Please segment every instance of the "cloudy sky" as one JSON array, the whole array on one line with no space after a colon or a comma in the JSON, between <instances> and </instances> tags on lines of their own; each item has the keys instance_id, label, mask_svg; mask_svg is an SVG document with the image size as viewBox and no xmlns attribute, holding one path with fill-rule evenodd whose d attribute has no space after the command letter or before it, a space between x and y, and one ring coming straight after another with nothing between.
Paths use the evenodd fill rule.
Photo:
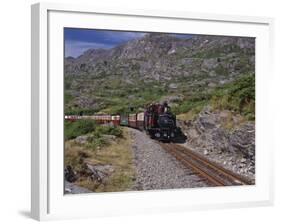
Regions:
<instances>
[{"instance_id":1,"label":"cloudy sky","mask_svg":"<svg viewBox=\"0 0 281 224\"><path fill-rule=\"evenodd\" d=\"M73 28L64 28L65 48L65 56L67 57L69 56L76 57L80 55L84 52L89 49L100 49L98 48L108 49L133 39L141 38L147 33L139 32L112 31L100 30L89 29ZM186 38L190 37L192 35L177 35L175 36Z\"/></svg>"},{"instance_id":2,"label":"cloudy sky","mask_svg":"<svg viewBox=\"0 0 281 224\"><path fill-rule=\"evenodd\" d=\"M65 56L67 57L69 56L76 57L80 55L85 51L89 49L95 49L102 48L106 49L114 47L118 45L126 42L130 40L143 37L147 33L137 32L126 32L108 31L100 30L86 29L68 28L64 28L65 46Z\"/></svg>"}]
</instances>

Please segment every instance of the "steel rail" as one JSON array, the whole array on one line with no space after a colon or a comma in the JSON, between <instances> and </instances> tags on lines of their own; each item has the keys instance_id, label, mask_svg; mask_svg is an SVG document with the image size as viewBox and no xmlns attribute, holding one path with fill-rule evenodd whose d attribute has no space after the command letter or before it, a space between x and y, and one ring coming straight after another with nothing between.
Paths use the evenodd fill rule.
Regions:
<instances>
[{"instance_id":1,"label":"steel rail","mask_svg":"<svg viewBox=\"0 0 281 224\"><path fill-rule=\"evenodd\" d=\"M212 184L216 186L222 186L243 185L249 185L253 183L244 177L234 173L215 163L194 152L189 149L179 145L171 143L159 143L164 149L170 153L186 166L192 168L198 175L207 180Z\"/></svg>"},{"instance_id":2,"label":"steel rail","mask_svg":"<svg viewBox=\"0 0 281 224\"><path fill-rule=\"evenodd\" d=\"M228 170L214 162L207 159L195 152L185 147L179 145L173 144L172 145L185 154L197 160L203 161L201 162L205 164L219 173L224 175L225 176L231 181L236 182L238 181L240 184L245 185L251 185L252 183L251 181L240 175L236 174L233 172L229 170Z\"/></svg>"},{"instance_id":3,"label":"steel rail","mask_svg":"<svg viewBox=\"0 0 281 224\"><path fill-rule=\"evenodd\" d=\"M207 179L210 184L216 186L225 186L225 183L218 178L211 174L207 172L199 166L190 160L185 157L183 157L181 153L178 151L171 149L168 145L164 144L161 143L161 146L168 152L173 155L173 156L187 167L189 167L193 169L196 173L204 179Z\"/></svg>"}]
</instances>

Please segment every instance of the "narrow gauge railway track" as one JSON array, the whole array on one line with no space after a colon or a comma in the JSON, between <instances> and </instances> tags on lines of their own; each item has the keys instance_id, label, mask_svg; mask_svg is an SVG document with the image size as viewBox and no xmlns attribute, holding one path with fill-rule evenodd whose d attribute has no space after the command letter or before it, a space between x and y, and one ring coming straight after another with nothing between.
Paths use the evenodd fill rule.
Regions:
<instances>
[{"instance_id":1,"label":"narrow gauge railway track","mask_svg":"<svg viewBox=\"0 0 281 224\"><path fill-rule=\"evenodd\" d=\"M224 168L216 163L209 160L195 152L189 149L179 145L170 143L159 143L162 147L164 149L171 154L185 166L190 168L195 171L195 173L202 177L206 181L213 186L223 186L244 185L253 185L252 181L244 177Z\"/></svg>"}]
</instances>

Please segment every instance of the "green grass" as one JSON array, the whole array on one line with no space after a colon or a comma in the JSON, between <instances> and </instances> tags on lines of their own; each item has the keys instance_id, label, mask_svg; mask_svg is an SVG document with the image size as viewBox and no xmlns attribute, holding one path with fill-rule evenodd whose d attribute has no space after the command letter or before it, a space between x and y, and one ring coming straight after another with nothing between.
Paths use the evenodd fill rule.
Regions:
<instances>
[{"instance_id":1,"label":"green grass","mask_svg":"<svg viewBox=\"0 0 281 224\"><path fill-rule=\"evenodd\" d=\"M193 109L194 113L199 113L201 110L208 102L207 100L203 100L195 101L185 100L187 101L184 101L179 105L172 108L173 113L178 114L189 112L191 109L192 111Z\"/></svg>"},{"instance_id":2,"label":"green grass","mask_svg":"<svg viewBox=\"0 0 281 224\"><path fill-rule=\"evenodd\" d=\"M153 102L158 102L162 96L166 94L166 90L165 87L161 87L158 83L149 83L147 84L143 83L135 84L135 86L127 85L120 83L120 86L114 90L111 89L112 87L105 89L103 92L102 98L105 105L105 107L99 112L113 114L125 113L138 112L140 108L142 108L147 104Z\"/></svg>"},{"instance_id":3,"label":"green grass","mask_svg":"<svg viewBox=\"0 0 281 224\"><path fill-rule=\"evenodd\" d=\"M71 102L74 98L72 95L66 92L65 91L64 98L65 104L67 104Z\"/></svg>"},{"instance_id":4,"label":"green grass","mask_svg":"<svg viewBox=\"0 0 281 224\"><path fill-rule=\"evenodd\" d=\"M178 115L179 114L186 113L192 110L194 114L195 113L199 113L204 106L207 105L210 99L211 95L203 91L199 91L201 92L196 92L191 95L190 96L185 98L182 102L178 102L176 106L172 107L173 114L174 113Z\"/></svg>"},{"instance_id":5,"label":"green grass","mask_svg":"<svg viewBox=\"0 0 281 224\"><path fill-rule=\"evenodd\" d=\"M179 85L177 92L185 95L184 100L178 102L172 107L172 111L176 114L186 113L192 111L192 113L199 113L202 108L208 104L212 105L214 109L225 109L233 111L247 117L250 121L255 119L255 82L254 75L250 74L248 75L244 75L239 79L231 83L216 88L210 92L205 91L207 87L198 85L186 90L184 86ZM134 87L130 85L126 85L122 82L116 81L115 84L121 85L116 89L116 95L114 90L108 87L102 92L102 96L100 96L99 101L103 102L103 109L99 110L99 111L91 109L80 109L76 108L72 110L68 110L66 114L79 114L81 111L84 114L91 114L99 112L111 114L117 114L137 112L147 104L154 102L159 102L163 97L171 95L171 92L164 86L154 82L146 84L144 83L140 83ZM225 73L224 69L220 66L218 73ZM200 74L195 78L200 79ZM204 78L206 74L202 74L202 78Z\"/></svg>"},{"instance_id":6,"label":"green grass","mask_svg":"<svg viewBox=\"0 0 281 224\"><path fill-rule=\"evenodd\" d=\"M65 114L78 114L90 115L95 113L118 114L131 113L143 111L146 105L155 102L159 102L166 97L177 94L184 96L182 100L172 105L172 111L177 115L192 111L192 114L198 113L205 106L209 104L218 109L228 109L247 117L250 120L254 120L254 112L255 102L253 98L255 93L254 82L254 78L250 78L255 75L242 75L247 73L249 66L247 68L248 61L247 57L240 57L240 61L244 65L240 75L247 78L213 89L208 86L208 73L202 73L186 77L180 77L176 80L166 81L163 83L155 81L146 83L138 79L136 74L130 73L129 77L136 77L136 83L126 83L122 77L112 75L108 75L106 80L96 80L87 75L83 78L74 80L78 83L82 81L83 87L88 92L80 94L90 99L89 101L93 100L98 105L93 108L80 108L76 106L73 98L70 94L66 94ZM227 69L220 65L218 65L215 72L220 76L225 76L227 73ZM169 83L174 83L178 84L178 89L169 89ZM226 53L232 46L228 46L225 51ZM214 55L204 55L209 57Z\"/></svg>"}]
</instances>

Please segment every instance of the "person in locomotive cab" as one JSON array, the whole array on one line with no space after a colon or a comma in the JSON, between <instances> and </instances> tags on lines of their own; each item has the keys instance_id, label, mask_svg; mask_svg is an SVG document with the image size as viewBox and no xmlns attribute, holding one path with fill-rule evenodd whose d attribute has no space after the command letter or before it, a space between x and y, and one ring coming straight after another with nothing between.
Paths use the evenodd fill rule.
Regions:
<instances>
[{"instance_id":1,"label":"person in locomotive cab","mask_svg":"<svg viewBox=\"0 0 281 224\"><path fill-rule=\"evenodd\" d=\"M169 105L168 107L168 104L166 100L163 104L164 109L164 113L170 113L171 109Z\"/></svg>"}]
</instances>

